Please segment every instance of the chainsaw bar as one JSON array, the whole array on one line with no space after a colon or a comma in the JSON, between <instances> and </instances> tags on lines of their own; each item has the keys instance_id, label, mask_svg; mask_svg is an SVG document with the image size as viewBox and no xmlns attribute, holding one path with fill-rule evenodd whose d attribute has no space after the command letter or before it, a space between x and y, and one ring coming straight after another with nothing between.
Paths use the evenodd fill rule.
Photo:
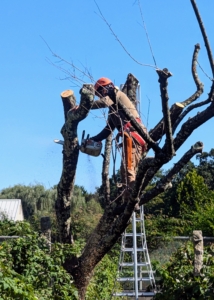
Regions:
<instances>
[{"instance_id":1,"label":"chainsaw bar","mask_svg":"<svg viewBox=\"0 0 214 300\"><path fill-rule=\"evenodd\" d=\"M54 139L54 142L58 144L64 145L64 141L58 139Z\"/></svg>"}]
</instances>

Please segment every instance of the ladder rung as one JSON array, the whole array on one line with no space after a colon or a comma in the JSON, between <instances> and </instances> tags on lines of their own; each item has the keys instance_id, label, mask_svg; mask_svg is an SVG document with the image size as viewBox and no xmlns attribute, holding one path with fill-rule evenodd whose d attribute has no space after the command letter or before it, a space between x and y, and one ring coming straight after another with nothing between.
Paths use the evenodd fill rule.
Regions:
<instances>
[{"instance_id":1,"label":"ladder rung","mask_svg":"<svg viewBox=\"0 0 214 300\"><path fill-rule=\"evenodd\" d=\"M121 291L123 292L119 292L112 294L115 296L135 296L135 292L131 292ZM154 292L144 292L138 291L138 296L148 297L152 297L156 295L155 294Z\"/></svg>"},{"instance_id":2,"label":"ladder rung","mask_svg":"<svg viewBox=\"0 0 214 300\"><path fill-rule=\"evenodd\" d=\"M127 237L129 237L133 236L133 233L125 233L124 235ZM136 236L139 237L144 236L144 234L142 233L137 233Z\"/></svg>"},{"instance_id":3,"label":"ladder rung","mask_svg":"<svg viewBox=\"0 0 214 300\"><path fill-rule=\"evenodd\" d=\"M123 277L115 279L119 282L131 281L135 281L135 278L133 277ZM136 281L150 281L153 279L149 277L141 277L136 279L138 280Z\"/></svg>"},{"instance_id":4,"label":"ladder rung","mask_svg":"<svg viewBox=\"0 0 214 300\"><path fill-rule=\"evenodd\" d=\"M126 252L132 252L135 250L132 248L124 248L126 247L123 248L122 246L121 251ZM146 250L146 248L144 247L143 248L139 248L135 249L138 251L142 251L142 252Z\"/></svg>"},{"instance_id":5,"label":"ladder rung","mask_svg":"<svg viewBox=\"0 0 214 300\"><path fill-rule=\"evenodd\" d=\"M134 262L131 262L127 263L120 263L119 265L122 267L134 266ZM147 266L150 264L148 263L144 263L146 262L142 263L137 263L137 266Z\"/></svg>"}]
</instances>

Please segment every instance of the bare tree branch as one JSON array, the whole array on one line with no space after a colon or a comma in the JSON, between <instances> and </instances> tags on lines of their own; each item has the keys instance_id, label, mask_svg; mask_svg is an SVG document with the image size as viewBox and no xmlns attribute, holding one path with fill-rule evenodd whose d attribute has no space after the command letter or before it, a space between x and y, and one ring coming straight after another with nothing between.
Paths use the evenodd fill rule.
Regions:
<instances>
[{"instance_id":1,"label":"bare tree branch","mask_svg":"<svg viewBox=\"0 0 214 300\"><path fill-rule=\"evenodd\" d=\"M197 90L191 97L180 103L183 104L185 107L190 104L197 99L198 99L203 92L204 89L202 88L204 87L203 83L201 83L197 73L197 61L198 55L200 48L200 44L196 44L195 47L192 60L192 72L193 78L197 87Z\"/></svg>"},{"instance_id":2,"label":"bare tree branch","mask_svg":"<svg viewBox=\"0 0 214 300\"><path fill-rule=\"evenodd\" d=\"M197 115L190 119L185 122L182 126L180 130L176 136L174 140L174 147L176 152L179 147L180 147L191 134L194 130L207 121L214 116L214 105L212 102L211 105L208 107L203 111L197 114ZM214 99L214 94L213 89L214 91L214 86L212 86L211 92L209 98L211 103Z\"/></svg>"},{"instance_id":3,"label":"bare tree branch","mask_svg":"<svg viewBox=\"0 0 214 300\"><path fill-rule=\"evenodd\" d=\"M166 139L167 155L171 156L170 157L174 156L175 153L173 143L172 131L170 114L168 106L168 101L169 99L167 91L167 86L168 84L167 79L172 76L172 73L169 72L168 69L165 69L161 70L156 70L159 76L160 89L161 93L162 107L164 119L165 127Z\"/></svg>"},{"instance_id":4,"label":"bare tree branch","mask_svg":"<svg viewBox=\"0 0 214 300\"><path fill-rule=\"evenodd\" d=\"M136 63L142 66L146 66L151 67L156 69L156 66L155 66L148 64L144 64L138 61L131 55L123 44L113 30L111 26L104 16L100 8L95 0L94 1L100 14L101 19L105 22L111 32L117 41L129 57Z\"/></svg>"},{"instance_id":5,"label":"bare tree branch","mask_svg":"<svg viewBox=\"0 0 214 300\"><path fill-rule=\"evenodd\" d=\"M143 24L143 25L146 35L150 50L154 63L157 69L157 65L154 55L151 44L147 30L143 15L141 4L140 0L138 0L138 4L140 12L141 17Z\"/></svg>"},{"instance_id":6,"label":"bare tree branch","mask_svg":"<svg viewBox=\"0 0 214 300\"><path fill-rule=\"evenodd\" d=\"M160 150L159 146L152 140L148 133L147 133L143 130L142 125L138 122L137 121L133 116L122 102L118 98L118 106L121 110L122 108L125 115L130 121L132 125L135 129L142 137L146 142L150 148L152 148L155 152L159 152Z\"/></svg>"},{"instance_id":7,"label":"bare tree branch","mask_svg":"<svg viewBox=\"0 0 214 300\"><path fill-rule=\"evenodd\" d=\"M162 138L162 137L165 133L165 126L164 119L162 119L154 128L149 131L150 137L155 141L157 141ZM170 111L170 113L171 123L173 127L173 125L176 121L181 112L183 111L184 105L178 102L176 103L175 103L171 106Z\"/></svg>"},{"instance_id":8,"label":"bare tree branch","mask_svg":"<svg viewBox=\"0 0 214 300\"><path fill-rule=\"evenodd\" d=\"M173 167L169 172L167 175L158 182L154 188L146 192L141 196L140 201L140 205L145 204L156 196L163 192L168 188L171 186L171 182L172 180L175 176L190 160L194 155L198 153L202 153L203 149L203 144L202 142L198 142L193 146L192 146L190 150L186 152L183 156Z\"/></svg>"},{"instance_id":9,"label":"bare tree branch","mask_svg":"<svg viewBox=\"0 0 214 300\"><path fill-rule=\"evenodd\" d=\"M175 123L174 124L172 131L173 135L178 125L189 112L194 109L198 107L200 107L209 103L210 103L210 99L208 99L203 101L202 101L198 103L193 104L186 108L186 109L183 113L179 115Z\"/></svg>"},{"instance_id":10,"label":"bare tree branch","mask_svg":"<svg viewBox=\"0 0 214 300\"><path fill-rule=\"evenodd\" d=\"M211 49L208 38L206 34L205 28L203 24L202 20L197 7L195 0L191 0L191 3L193 7L198 23L203 37L205 43L205 47L206 47L209 60L212 72L213 78L214 76L214 63Z\"/></svg>"}]
</instances>

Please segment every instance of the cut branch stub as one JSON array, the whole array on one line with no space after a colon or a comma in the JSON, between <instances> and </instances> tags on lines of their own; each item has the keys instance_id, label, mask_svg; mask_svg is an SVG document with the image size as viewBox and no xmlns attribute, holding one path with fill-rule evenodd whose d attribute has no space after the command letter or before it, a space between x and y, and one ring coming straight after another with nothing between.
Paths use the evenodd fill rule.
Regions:
<instances>
[{"instance_id":1,"label":"cut branch stub","mask_svg":"<svg viewBox=\"0 0 214 300\"><path fill-rule=\"evenodd\" d=\"M137 107L137 100L138 100L136 96L136 92L138 85L139 81L138 80L133 74L129 73L127 77L126 81L122 89L122 92L124 92L133 104Z\"/></svg>"},{"instance_id":2,"label":"cut branch stub","mask_svg":"<svg viewBox=\"0 0 214 300\"><path fill-rule=\"evenodd\" d=\"M76 99L74 95L74 92L71 90L66 90L61 93L61 98L63 103L64 113L65 120L67 120L67 115L68 111L74 107L76 103Z\"/></svg>"},{"instance_id":3,"label":"cut branch stub","mask_svg":"<svg viewBox=\"0 0 214 300\"><path fill-rule=\"evenodd\" d=\"M164 119L162 119L149 133L151 138L155 141L157 141L165 134L165 130ZM170 114L171 122L172 126L176 121L179 115L180 115L184 108L184 105L178 102L174 104L173 104L170 109Z\"/></svg>"},{"instance_id":4,"label":"cut branch stub","mask_svg":"<svg viewBox=\"0 0 214 300\"><path fill-rule=\"evenodd\" d=\"M171 74L166 68L162 70L156 70L159 76L160 87L162 104L162 108L165 126L166 140L167 155L169 155L169 157L172 157L175 153L173 144L172 131L171 121L169 108L168 105L169 96L168 98L167 86L168 84L167 79L172 76L172 72Z\"/></svg>"}]
</instances>

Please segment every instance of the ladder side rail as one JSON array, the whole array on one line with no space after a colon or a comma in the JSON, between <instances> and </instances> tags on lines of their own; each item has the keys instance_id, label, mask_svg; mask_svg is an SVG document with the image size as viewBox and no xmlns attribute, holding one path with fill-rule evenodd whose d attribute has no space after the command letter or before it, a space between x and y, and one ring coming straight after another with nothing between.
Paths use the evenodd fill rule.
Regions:
<instances>
[{"instance_id":1,"label":"ladder side rail","mask_svg":"<svg viewBox=\"0 0 214 300\"><path fill-rule=\"evenodd\" d=\"M144 251L144 260L148 262L147 269L149 276L151 279L150 283L153 289L156 291L156 285L154 275L154 273L152 269L150 258L148 251L148 249L146 239L145 223L144 216L144 206L142 205L140 210L142 222L142 229L144 234L143 237L144 241L142 246L145 247L146 251Z\"/></svg>"},{"instance_id":2,"label":"ladder side rail","mask_svg":"<svg viewBox=\"0 0 214 300\"><path fill-rule=\"evenodd\" d=\"M137 245L136 228L136 214L137 213L133 212L132 219L133 235L133 244L134 254L133 252L134 260L134 270L135 286L135 299L138 300L138 275L137 258Z\"/></svg>"}]
</instances>

